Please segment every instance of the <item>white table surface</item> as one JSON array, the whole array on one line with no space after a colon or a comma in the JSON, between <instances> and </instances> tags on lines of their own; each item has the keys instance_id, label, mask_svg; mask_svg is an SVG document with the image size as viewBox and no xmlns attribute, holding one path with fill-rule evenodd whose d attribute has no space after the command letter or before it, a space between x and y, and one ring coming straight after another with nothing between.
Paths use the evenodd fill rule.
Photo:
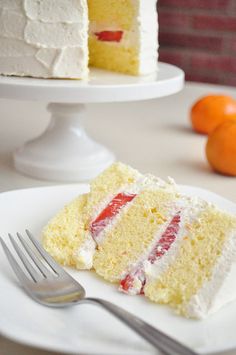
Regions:
<instances>
[{"instance_id":1,"label":"white table surface","mask_svg":"<svg viewBox=\"0 0 236 355\"><path fill-rule=\"evenodd\" d=\"M235 88L202 84L187 83L183 91L170 97L141 102L118 104L91 104L88 108L88 118L85 126L91 136L108 147L116 153L117 159L131 165L144 173L150 172L164 178L171 175L178 183L198 186L210 190L236 202L236 178L220 175L212 172L206 160L205 151L206 137L192 132L189 120L189 110L194 101L200 97L212 93L220 93L232 95L236 98ZM22 175L15 171L12 162L12 152L24 142L39 135L44 130L48 123L49 115L46 109L46 103L3 100L1 98L0 103L0 193L9 190L48 185L54 185L59 183L36 180ZM31 348L17 344L0 336L0 355L48 355L53 353ZM236 354L236 350L223 353L225 354Z\"/></svg>"}]
</instances>

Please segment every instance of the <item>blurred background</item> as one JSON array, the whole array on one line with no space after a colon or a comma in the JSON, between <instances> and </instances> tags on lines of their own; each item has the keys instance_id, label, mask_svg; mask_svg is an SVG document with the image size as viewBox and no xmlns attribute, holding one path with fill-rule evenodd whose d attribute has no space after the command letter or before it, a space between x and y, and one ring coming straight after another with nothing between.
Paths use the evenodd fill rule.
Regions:
<instances>
[{"instance_id":1,"label":"blurred background","mask_svg":"<svg viewBox=\"0 0 236 355\"><path fill-rule=\"evenodd\" d=\"M234 86L236 86L236 0L158 0L159 25L159 31L160 53L159 60L176 65L184 70L188 81L202 82Z\"/></svg>"}]
</instances>

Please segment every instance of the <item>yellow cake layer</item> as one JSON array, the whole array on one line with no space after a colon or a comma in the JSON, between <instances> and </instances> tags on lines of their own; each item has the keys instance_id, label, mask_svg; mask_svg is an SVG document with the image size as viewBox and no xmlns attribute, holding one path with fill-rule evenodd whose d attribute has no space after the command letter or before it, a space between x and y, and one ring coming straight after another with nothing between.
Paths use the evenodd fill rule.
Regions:
<instances>
[{"instance_id":1,"label":"yellow cake layer","mask_svg":"<svg viewBox=\"0 0 236 355\"><path fill-rule=\"evenodd\" d=\"M92 221L91 219L92 217L97 218L94 214L101 203L106 199L110 197L109 203L110 202L119 189L123 189L129 185L134 183L141 175L138 171L126 165L119 162L113 164L91 182L90 187L90 191L85 210L87 216L87 220L86 229L89 230L89 226Z\"/></svg>"},{"instance_id":2,"label":"yellow cake layer","mask_svg":"<svg viewBox=\"0 0 236 355\"><path fill-rule=\"evenodd\" d=\"M85 267L83 261L78 258L77 251L84 242L85 236L85 222L84 207L87 201L87 194L78 197L68 204L52 218L43 230L42 235L42 240L44 248L62 265L73 266L83 269Z\"/></svg>"},{"instance_id":3,"label":"yellow cake layer","mask_svg":"<svg viewBox=\"0 0 236 355\"><path fill-rule=\"evenodd\" d=\"M137 6L138 2L133 0L92 0L88 0L89 18L91 22L95 22L99 25L107 25L119 27L124 30L129 30L133 27L134 18L136 18L137 12L138 7Z\"/></svg>"},{"instance_id":4,"label":"yellow cake layer","mask_svg":"<svg viewBox=\"0 0 236 355\"><path fill-rule=\"evenodd\" d=\"M214 267L221 253L228 234L236 227L236 218L220 211L213 207L207 207L200 215L197 221L188 226L188 233L183 239L178 253L176 259L158 279L148 281L145 288L145 295L155 302L163 304L167 304L177 309L179 313L187 316L185 308L192 296L196 294L206 281L210 280Z\"/></svg>"},{"instance_id":5,"label":"yellow cake layer","mask_svg":"<svg viewBox=\"0 0 236 355\"><path fill-rule=\"evenodd\" d=\"M124 31L123 38L126 38L130 32L133 39L133 32L138 12L139 6L138 1L128 0L88 0L90 22L102 31L117 30ZM89 40L89 55L90 59L89 64L92 66L126 74L137 75L139 74L139 49L137 44L127 46L117 42L106 42L98 40L94 34L90 33Z\"/></svg>"},{"instance_id":6,"label":"yellow cake layer","mask_svg":"<svg viewBox=\"0 0 236 355\"><path fill-rule=\"evenodd\" d=\"M111 230L106 231L104 241L99 245L94 257L94 267L97 273L108 281L115 282L119 281L132 266L132 264L136 263L153 241L158 231L163 225L169 217L170 208L172 208L172 201L176 200L177 196L175 193L167 192L160 189L158 190L146 190L140 193L133 201L130 206L124 214L121 213L120 218Z\"/></svg>"},{"instance_id":7,"label":"yellow cake layer","mask_svg":"<svg viewBox=\"0 0 236 355\"><path fill-rule=\"evenodd\" d=\"M139 75L139 51L137 47L127 47L120 44L115 43L98 41L95 37L90 37L89 40L90 62L90 65L96 67L127 74L134 75Z\"/></svg>"}]
</instances>

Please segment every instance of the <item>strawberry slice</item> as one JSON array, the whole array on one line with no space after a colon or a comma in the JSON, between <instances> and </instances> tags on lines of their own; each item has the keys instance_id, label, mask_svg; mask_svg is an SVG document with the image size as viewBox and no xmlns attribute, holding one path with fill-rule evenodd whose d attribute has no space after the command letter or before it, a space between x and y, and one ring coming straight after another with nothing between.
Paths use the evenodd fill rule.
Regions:
<instances>
[{"instance_id":1,"label":"strawberry slice","mask_svg":"<svg viewBox=\"0 0 236 355\"><path fill-rule=\"evenodd\" d=\"M110 222L119 212L121 208L125 206L127 203L131 202L136 195L137 194L132 194L118 193L107 206L90 225L90 231L94 239L98 236L98 235Z\"/></svg>"},{"instance_id":2,"label":"strawberry slice","mask_svg":"<svg viewBox=\"0 0 236 355\"><path fill-rule=\"evenodd\" d=\"M180 225L180 212L178 212L172 219L170 223L158 242L153 249L150 254L148 258L148 261L152 264L159 258L161 257L168 251L172 244L174 242L179 231Z\"/></svg>"},{"instance_id":3,"label":"strawberry slice","mask_svg":"<svg viewBox=\"0 0 236 355\"><path fill-rule=\"evenodd\" d=\"M120 286L123 291L127 291L133 286L134 280L134 279L133 275L129 274L127 274L120 282Z\"/></svg>"},{"instance_id":4,"label":"strawberry slice","mask_svg":"<svg viewBox=\"0 0 236 355\"><path fill-rule=\"evenodd\" d=\"M144 271L143 264L139 264L136 269L135 269L125 276L120 282L120 287L119 289L124 292L127 293L132 294L130 293L137 294L144 294L144 288L146 281L145 273ZM139 286L138 284L135 280L139 280Z\"/></svg>"},{"instance_id":5,"label":"strawberry slice","mask_svg":"<svg viewBox=\"0 0 236 355\"><path fill-rule=\"evenodd\" d=\"M152 265L156 260L161 258L170 248L176 238L180 228L180 210L172 219L158 242L154 246L147 259ZM144 287L146 282L146 278L143 261L135 266L133 270L124 277L120 282L120 290L126 293L139 294L144 294ZM135 283L135 279L140 281L139 290Z\"/></svg>"},{"instance_id":6,"label":"strawberry slice","mask_svg":"<svg viewBox=\"0 0 236 355\"><path fill-rule=\"evenodd\" d=\"M120 42L122 39L123 35L123 31L104 31L100 32L96 32L95 34L97 37L99 41L108 42Z\"/></svg>"}]
</instances>

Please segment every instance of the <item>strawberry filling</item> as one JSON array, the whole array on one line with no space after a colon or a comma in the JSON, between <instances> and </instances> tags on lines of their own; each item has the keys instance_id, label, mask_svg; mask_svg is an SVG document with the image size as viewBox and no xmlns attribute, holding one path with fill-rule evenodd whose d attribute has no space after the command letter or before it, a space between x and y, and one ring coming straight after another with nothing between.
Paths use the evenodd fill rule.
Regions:
<instances>
[{"instance_id":1,"label":"strawberry filling","mask_svg":"<svg viewBox=\"0 0 236 355\"><path fill-rule=\"evenodd\" d=\"M143 291L146 280L142 263L138 265L134 271L126 275L126 277L120 281L120 289L125 292L127 293L131 290L134 290L134 293L141 294L145 293ZM136 279L136 289L135 289L134 285Z\"/></svg>"},{"instance_id":2,"label":"strawberry filling","mask_svg":"<svg viewBox=\"0 0 236 355\"><path fill-rule=\"evenodd\" d=\"M162 235L160 239L153 248L148 257L147 260L152 264L159 259L168 251L175 240L179 231L180 225L180 212L178 212L172 219L165 231ZM130 294L133 289L133 293L139 294L143 294L143 290L146 282L146 279L143 262L141 262L128 274L120 281L120 289L125 292ZM134 281L140 281L138 286L138 282Z\"/></svg>"},{"instance_id":3,"label":"strawberry filling","mask_svg":"<svg viewBox=\"0 0 236 355\"><path fill-rule=\"evenodd\" d=\"M91 233L93 238L96 239L96 238L100 233L111 221L120 211L125 205L133 200L136 195L137 194L132 194L118 193L111 201L106 207L91 224L90 227L90 231Z\"/></svg>"},{"instance_id":4,"label":"strawberry filling","mask_svg":"<svg viewBox=\"0 0 236 355\"><path fill-rule=\"evenodd\" d=\"M120 42L122 39L123 35L123 31L103 31L99 32L95 32L95 34L96 36L99 41L108 42Z\"/></svg>"}]
</instances>

